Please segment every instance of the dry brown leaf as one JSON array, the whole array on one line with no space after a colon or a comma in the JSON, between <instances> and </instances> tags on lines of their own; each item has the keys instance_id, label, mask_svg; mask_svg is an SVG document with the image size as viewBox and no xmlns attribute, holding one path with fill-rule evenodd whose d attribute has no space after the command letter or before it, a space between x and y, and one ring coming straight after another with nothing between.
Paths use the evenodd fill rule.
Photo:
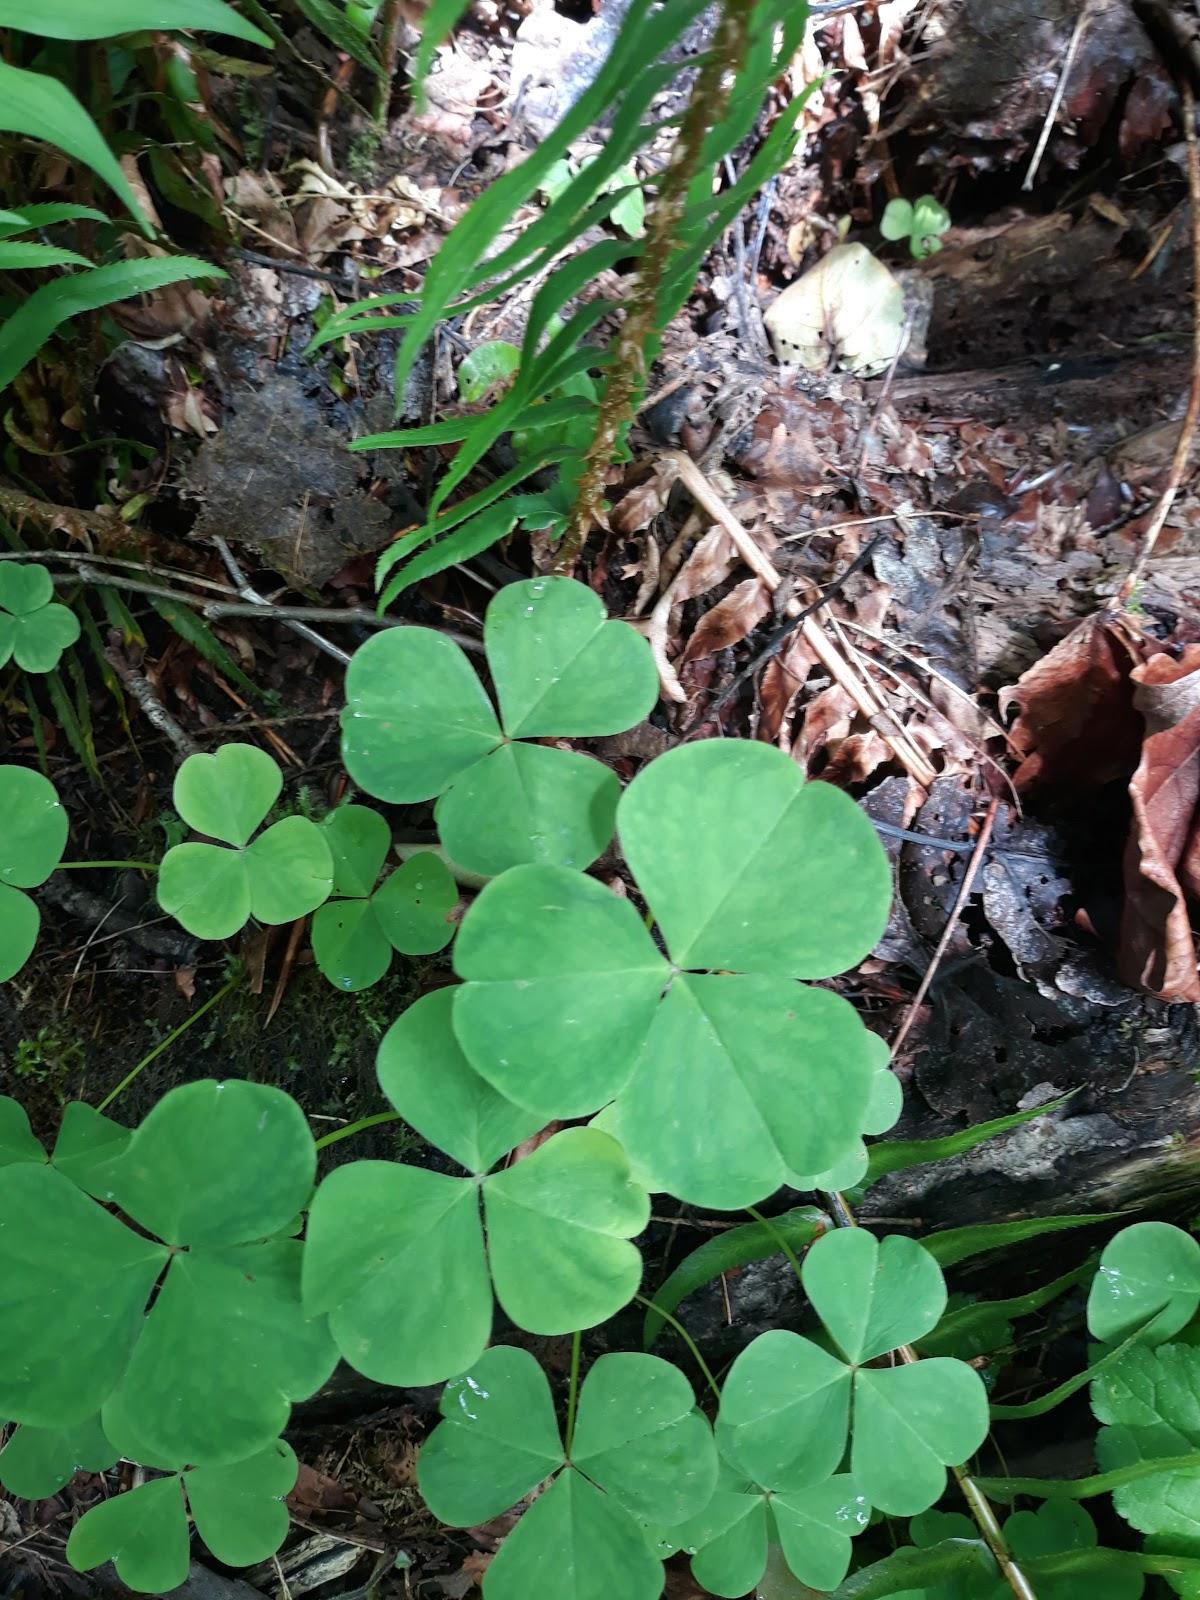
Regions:
<instances>
[{"instance_id":1,"label":"dry brown leaf","mask_svg":"<svg viewBox=\"0 0 1200 1600\"><path fill-rule=\"evenodd\" d=\"M1024 757L1013 779L1019 791L1026 791L1040 785L1097 786L1127 775L1137 763L1143 724L1134 705L1130 676L1139 659L1126 633L1103 615L1086 619L999 697L1002 713L1015 704L1019 713L1010 731L1014 748Z\"/></svg>"},{"instance_id":2,"label":"dry brown leaf","mask_svg":"<svg viewBox=\"0 0 1200 1600\"><path fill-rule=\"evenodd\" d=\"M771 595L765 584L756 576L738 584L703 617L692 634L678 664L680 669L689 662L730 647L745 638L771 612Z\"/></svg>"},{"instance_id":3,"label":"dry brown leaf","mask_svg":"<svg viewBox=\"0 0 1200 1600\"><path fill-rule=\"evenodd\" d=\"M1129 786L1134 816L1124 862L1125 890L1118 958L1122 978L1165 1000L1200 1003L1197 954L1184 891L1177 872L1183 862L1190 873L1192 855L1200 855L1200 646L1188 646L1179 661L1161 653L1133 671L1135 703L1146 719L1147 731L1140 762Z\"/></svg>"}]
</instances>

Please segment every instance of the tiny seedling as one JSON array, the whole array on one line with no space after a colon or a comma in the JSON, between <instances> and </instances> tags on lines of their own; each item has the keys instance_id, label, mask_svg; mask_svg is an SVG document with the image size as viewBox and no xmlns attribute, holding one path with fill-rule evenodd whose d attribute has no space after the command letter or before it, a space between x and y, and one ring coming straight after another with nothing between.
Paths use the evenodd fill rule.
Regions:
<instances>
[{"instance_id":1,"label":"tiny seedling","mask_svg":"<svg viewBox=\"0 0 1200 1600\"><path fill-rule=\"evenodd\" d=\"M80 624L73 611L53 601L54 589L51 573L41 564L0 561L0 667L12 658L23 671L42 674L54 671L64 650L80 638ZM4 264L0 257L0 271Z\"/></svg>"},{"instance_id":2,"label":"tiny seedling","mask_svg":"<svg viewBox=\"0 0 1200 1600\"><path fill-rule=\"evenodd\" d=\"M924 195L914 203L899 197L891 199L885 208L880 224L880 230L884 239L894 242L907 239L912 256L917 259L923 259L942 248L941 236L949 229L951 222L950 214L933 195Z\"/></svg>"}]
</instances>

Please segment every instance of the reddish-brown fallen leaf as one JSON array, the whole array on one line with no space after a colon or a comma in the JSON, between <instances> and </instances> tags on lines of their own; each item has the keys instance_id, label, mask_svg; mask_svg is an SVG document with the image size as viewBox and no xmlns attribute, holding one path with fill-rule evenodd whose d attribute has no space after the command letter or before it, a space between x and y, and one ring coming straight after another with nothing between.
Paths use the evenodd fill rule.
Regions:
<instances>
[{"instance_id":1,"label":"reddish-brown fallen leaf","mask_svg":"<svg viewBox=\"0 0 1200 1600\"><path fill-rule=\"evenodd\" d=\"M771 609L771 594L760 578L752 577L738 584L703 617L692 634L678 664L679 668L691 661L714 654L741 641L768 615Z\"/></svg>"},{"instance_id":2,"label":"reddish-brown fallen leaf","mask_svg":"<svg viewBox=\"0 0 1200 1600\"><path fill-rule=\"evenodd\" d=\"M1134 705L1131 673L1139 658L1127 634L1107 616L1087 618L1000 696L1002 712L1014 704L1020 712L1011 729L1011 741L1023 758L1013 778L1019 791L1065 783L1074 789L1097 786L1128 775L1137 764L1143 723Z\"/></svg>"},{"instance_id":3,"label":"reddish-brown fallen leaf","mask_svg":"<svg viewBox=\"0 0 1200 1600\"><path fill-rule=\"evenodd\" d=\"M1178 660L1160 653L1133 671L1135 703L1147 722L1141 758L1129 786L1134 816L1124 862L1125 896L1120 929L1119 968L1123 978L1165 1000L1200 1003L1196 948L1181 874L1194 885L1195 866L1200 854L1200 647L1192 644Z\"/></svg>"}]
</instances>

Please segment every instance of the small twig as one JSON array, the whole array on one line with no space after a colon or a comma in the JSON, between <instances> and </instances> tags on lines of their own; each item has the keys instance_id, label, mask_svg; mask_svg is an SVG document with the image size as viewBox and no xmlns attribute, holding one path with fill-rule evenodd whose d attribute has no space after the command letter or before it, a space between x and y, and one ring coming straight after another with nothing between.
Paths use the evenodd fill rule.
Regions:
<instances>
[{"instance_id":1,"label":"small twig","mask_svg":"<svg viewBox=\"0 0 1200 1600\"><path fill-rule=\"evenodd\" d=\"M742 337L745 344L761 353L767 348L761 325L761 312L757 321L752 320L750 297L748 291L748 264L745 234L742 219L739 215L733 219L731 229L733 237L736 264L735 295ZM732 157L726 156L723 162L727 182L731 188L736 186L737 176Z\"/></svg>"},{"instance_id":2,"label":"small twig","mask_svg":"<svg viewBox=\"0 0 1200 1600\"><path fill-rule=\"evenodd\" d=\"M976 876L986 854L1000 804L999 797L994 797L990 803L972 854L968 862L953 905L928 967L901 1023L891 1048L891 1060L895 1060L915 1022L916 1018L940 965L963 910L971 894Z\"/></svg>"},{"instance_id":3,"label":"small twig","mask_svg":"<svg viewBox=\"0 0 1200 1600\"><path fill-rule=\"evenodd\" d=\"M1181 84L1190 201L1193 269L1193 357L1189 396L1168 478L1146 531L1136 561L1117 594L1109 603L1108 610L1118 610L1127 605L1141 581L1155 549L1167 516L1182 483L1191 452L1200 415L1200 149L1197 142L1195 96L1190 81L1185 78Z\"/></svg>"},{"instance_id":4,"label":"small twig","mask_svg":"<svg viewBox=\"0 0 1200 1600\"><path fill-rule=\"evenodd\" d=\"M1062 67L1043 126L1022 186L1023 192L1031 191L1061 105L1083 31L1091 9L1090 0L1084 0L1074 26L1065 54Z\"/></svg>"},{"instance_id":5,"label":"small twig","mask_svg":"<svg viewBox=\"0 0 1200 1600\"><path fill-rule=\"evenodd\" d=\"M913 313L911 309L906 314L896 349L891 359L870 416L862 431L855 475L856 488L863 475L871 443L880 417L889 396L899 363L909 344L913 325Z\"/></svg>"},{"instance_id":6,"label":"small twig","mask_svg":"<svg viewBox=\"0 0 1200 1600\"><path fill-rule=\"evenodd\" d=\"M160 701L150 681L128 663L117 647L111 645L105 652L105 656L126 689L151 724L171 741L183 759L195 753L197 748L190 737Z\"/></svg>"},{"instance_id":7,"label":"small twig","mask_svg":"<svg viewBox=\"0 0 1200 1600\"><path fill-rule=\"evenodd\" d=\"M214 533L213 539L231 579L242 599L258 606L264 606L268 604L264 597L252 587L223 536ZM351 658L349 654L331 643L304 622L288 619L285 624L294 632L343 665L347 665Z\"/></svg>"}]
</instances>

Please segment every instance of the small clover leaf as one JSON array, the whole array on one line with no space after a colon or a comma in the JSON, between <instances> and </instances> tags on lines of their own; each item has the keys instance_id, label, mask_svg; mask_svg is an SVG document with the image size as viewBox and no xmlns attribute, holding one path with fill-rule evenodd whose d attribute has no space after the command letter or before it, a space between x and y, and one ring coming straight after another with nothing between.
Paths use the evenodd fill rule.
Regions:
<instances>
[{"instance_id":1,"label":"small clover leaf","mask_svg":"<svg viewBox=\"0 0 1200 1600\"><path fill-rule=\"evenodd\" d=\"M718 1468L711 1433L681 1372L653 1356L614 1353L600 1357L583 1383L569 1460L559 1437L547 1380L531 1354L499 1345L487 1351L466 1375L448 1384L441 1400L442 1421L425 1444L418 1462L418 1481L430 1511L451 1525L470 1526L501 1513L553 1473L554 1481L525 1513L492 1563L485 1581L486 1600L553 1600L567 1588L579 1600L657 1600L665 1575L640 1522L681 1522L711 1498Z\"/></svg>"},{"instance_id":2,"label":"small clover leaf","mask_svg":"<svg viewBox=\"0 0 1200 1600\"><path fill-rule=\"evenodd\" d=\"M760 1336L734 1362L724 1387L718 1425L723 1454L756 1482L769 1487L820 1482L836 1471L850 1433L850 1471L867 1502L892 1515L911 1515L932 1505L945 1489L945 1466L965 1461L986 1437L989 1410L982 1380L966 1363L942 1357L884 1368L863 1365L932 1329L945 1305L945 1287L937 1263L917 1243L893 1236L880 1245L862 1230L840 1230L818 1240L807 1253L802 1273L804 1287L844 1360L800 1336L780 1329Z\"/></svg>"},{"instance_id":3,"label":"small clover leaf","mask_svg":"<svg viewBox=\"0 0 1200 1600\"><path fill-rule=\"evenodd\" d=\"M884 239L892 242L907 238L912 234L913 214L913 203L902 197L895 197L888 202L881 217L880 230Z\"/></svg>"},{"instance_id":4,"label":"small clover leaf","mask_svg":"<svg viewBox=\"0 0 1200 1600\"><path fill-rule=\"evenodd\" d=\"M0 766L0 813L6 818L0 845L0 982L9 979L22 967L35 947L41 916L34 901L20 890L38 886L48 878L60 862L67 839L68 821L52 784L38 772L11 764ZM0 563L0 574L13 569L10 564Z\"/></svg>"},{"instance_id":5,"label":"small clover leaf","mask_svg":"<svg viewBox=\"0 0 1200 1600\"><path fill-rule=\"evenodd\" d=\"M332 859L327 841L318 826L303 817L285 817L249 842L280 793L283 781L275 761L254 746L230 743L211 755L192 755L181 765L174 784L175 807L188 825L223 844L187 843L171 847L162 860L158 881L158 904L198 938L223 939L238 931L252 915L266 925L293 921L315 909L328 897L332 884Z\"/></svg>"},{"instance_id":6,"label":"small clover leaf","mask_svg":"<svg viewBox=\"0 0 1200 1600\"><path fill-rule=\"evenodd\" d=\"M80 637L80 623L72 610L53 601L54 585L48 569L37 563L21 564L0 561L0 667L12 657L23 671L48 674L57 666L63 651Z\"/></svg>"},{"instance_id":7,"label":"small clover leaf","mask_svg":"<svg viewBox=\"0 0 1200 1600\"><path fill-rule=\"evenodd\" d=\"M565 578L538 578L504 587L486 612L485 644L502 715L502 725L465 654L442 635L421 628L399 628L378 634L357 651L347 671L342 753L347 770L366 792L395 803L439 799L436 818L448 856L464 868L490 877L517 863L543 861L584 868L600 854L611 838L619 789L615 775L588 755L519 741L543 737L589 737L621 732L644 718L657 698L657 678L649 648L628 624L608 619L601 602L586 586Z\"/></svg>"},{"instance_id":8,"label":"small clover leaf","mask_svg":"<svg viewBox=\"0 0 1200 1600\"><path fill-rule=\"evenodd\" d=\"M640 1280L641 1259L630 1239L644 1229L649 1213L648 1195L631 1180L627 1160L617 1142L596 1129L576 1128L560 1132L515 1166L478 1181L385 1162L358 1162L336 1169L325 1178L312 1202L304 1261L304 1301L311 1316L328 1311L333 1336L346 1361L377 1381L406 1386L434 1383L472 1365L486 1346L492 1322L492 1289L510 1319L532 1333L561 1333L602 1322L630 1300ZM414 1281L427 1285L421 1296L411 1292ZM488 1233L485 1252L480 1200Z\"/></svg>"},{"instance_id":9,"label":"small clover leaf","mask_svg":"<svg viewBox=\"0 0 1200 1600\"><path fill-rule=\"evenodd\" d=\"M300 1243L268 1236L287 1226L309 1197L315 1170L315 1146L299 1108L280 1090L255 1084L199 1082L170 1091L122 1147L122 1129L95 1114L65 1129L52 1166L17 1164L0 1169L0 1276L21 1291L0 1304L0 1413L39 1428L67 1428L100 1413L106 1432L115 1417L136 1435L143 1461L219 1466L263 1448L286 1423L291 1401L313 1393L331 1371L337 1356L323 1320L306 1319L300 1300ZM68 1175L71 1171L158 1239L136 1233L80 1190ZM77 1359L84 1339L89 1360Z\"/></svg>"},{"instance_id":10,"label":"small clover leaf","mask_svg":"<svg viewBox=\"0 0 1200 1600\"><path fill-rule=\"evenodd\" d=\"M505 1096L546 1118L585 1116L616 1096L610 1123L637 1169L654 1174L664 1189L692 1203L728 1209L755 1202L796 1173L821 1173L855 1153L866 1124L879 1048L848 1004L826 990L801 986L796 977L829 975L864 956L882 932L890 894L890 869L869 822L848 797L823 783L805 784L793 762L768 745L710 740L681 747L655 762L636 778L620 802L619 823L624 852L665 938L670 959L661 953L632 904L592 880L553 866L519 866L486 886L464 919L454 955L463 984L454 1003L454 1029L471 1065Z\"/></svg>"},{"instance_id":11,"label":"small clover leaf","mask_svg":"<svg viewBox=\"0 0 1200 1600\"><path fill-rule=\"evenodd\" d=\"M1164 1342L1185 1327L1200 1306L1200 1243L1179 1228L1160 1222L1136 1223L1119 1231L1106 1245L1090 1290L1087 1312L1089 1330L1094 1337L1110 1344L1119 1343L1152 1318L1156 1320L1151 1342Z\"/></svg>"},{"instance_id":12,"label":"small clover leaf","mask_svg":"<svg viewBox=\"0 0 1200 1600\"><path fill-rule=\"evenodd\" d=\"M448 919L459 897L455 882L444 862L431 852L421 852L394 870L376 890L375 884L391 846L390 828L381 816L368 808L348 804L331 813L320 825L333 858L333 898L315 911L312 928L313 953L320 971L340 990L359 991L377 982L389 969L393 950L406 954L431 954L445 947L454 934Z\"/></svg>"},{"instance_id":13,"label":"small clover leaf","mask_svg":"<svg viewBox=\"0 0 1200 1600\"><path fill-rule=\"evenodd\" d=\"M516 373L520 366L521 352L517 346L502 340L483 342L470 351L457 368L456 378L460 399L469 404L482 400L489 392L501 385Z\"/></svg>"},{"instance_id":14,"label":"small clover leaf","mask_svg":"<svg viewBox=\"0 0 1200 1600\"><path fill-rule=\"evenodd\" d=\"M116 1462L120 1454L105 1436L97 1415L68 1428L50 1429L20 1426L0 1453L0 1483L11 1494L31 1500L39 1500L57 1493L80 1470L97 1472L105 1470Z\"/></svg>"},{"instance_id":15,"label":"small clover leaf","mask_svg":"<svg viewBox=\"0 0 1200 1600\"><path fill-rule=\"evenodd\" d=\"M1102 1426L1097 1439L1097 1458L1104 1471L1152 1460L1197 1452L1200 1447L1200 1419L1195 1398L1200 1391L1200 1348L1183 1344L1168 1344L1150 1348L1138 1343L1096 1377L1091 1384L1092 1409ZM1131 1525L1146 1534L1194 1537L1200 1534L1200 1469L1186 1467L1147 1476L1119 1486L1113 1493L1114 1506Z\"/></svg>"},{"instance_id":16,"label":"small clover leaf","mask_svg":"<svg viewBox=\"0 0 1200 1600\"><path fill-rule=\"evenodd\" d=\"M67 1543L67 1558L78 1571L87 1571L112 1559L123 1582L134 1591L159 1594L175 1588L186 1579L189 1566L189 1539L185 1495L198 1535L216 1558L227 1565L248 1565L273 1555L287 1534L288 1514L283 1499L295 1483L298 1467L293 1451L281 1440L277 1440L251 1457L226 1466L195 1468L156 1479L101 1503L85 1513L72 1530Z\"/></svg>"}]
</instances>

